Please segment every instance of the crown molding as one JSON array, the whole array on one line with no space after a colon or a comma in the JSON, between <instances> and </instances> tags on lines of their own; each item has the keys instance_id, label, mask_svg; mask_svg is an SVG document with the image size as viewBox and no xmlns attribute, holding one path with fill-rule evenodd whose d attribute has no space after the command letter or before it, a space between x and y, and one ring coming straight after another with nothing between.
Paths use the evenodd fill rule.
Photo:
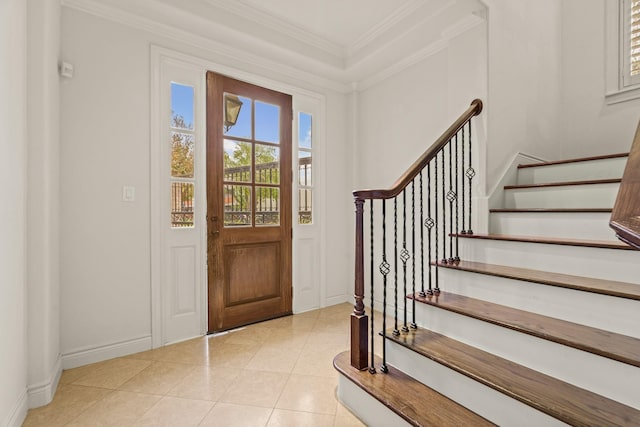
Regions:
<instances>
[{"instance_id":1,"label":"crown molding","mask_svg":"<svg viewBox=\"0 0 640 427\"><path fill-rule=\"evenodd\" d=\"M351 56L373 43L374 40L380 37L403 20L414 13L425 4L423 0L413 0L405 5L363 34L347 48L347 55Z\"/></svg>"},{"instance_id":2,"label":"crown molding","mask_svg":"<svg viewBox=\"0 0 640 427\"><path fill-rule=\"evenodd\" d=\"M343 46L326 39L289 22L278 18L263 11L250 6L241 1L215 0L204 0L210 5L233 14L241 18L246 19L289 37L299 40L306 44L322 50L330 54L344 59L346 52Z\"/></svg>"},{"instance_id":3,"label":"crown molding","mask_svg":"<svg viewBox=\"0 0 640 427\"><path fill-rule=\"evenodd\" d=\"M205 50L219 57L224 57L232 61L236 61L249 66L260 68L279 74L285 79L291 79L309 84L313 86L331 90L341 93L350 93L350 85L339 80L308 72L295 67L248 52L234 48L206 37L140 16L123 10L119 8L106 5L96 0L61 0L62 6L89 14L134 28L146 31L160 37L165 38Z\"/></svg>"}]
</instances>

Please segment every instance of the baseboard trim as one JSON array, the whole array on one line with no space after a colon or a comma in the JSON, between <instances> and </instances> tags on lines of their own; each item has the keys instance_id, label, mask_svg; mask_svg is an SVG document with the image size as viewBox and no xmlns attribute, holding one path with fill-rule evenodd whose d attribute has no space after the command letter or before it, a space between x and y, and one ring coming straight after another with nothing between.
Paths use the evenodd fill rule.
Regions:
<instances>
[{"instance_id":1,"label":"baseboard trim","mask_svg":"<svg viewBox=\"0 0 640 427\"><path fill-rule=\"evenodd\" d=\"M30 385L27 387L28 401L28 408L35 408L49 404L53 400L62 372L62 357L59 355L48 380L35 384Z\"/></svg>"},{"instance_id":2,"label":"baseboard trim","mask_svg":"<svg viewBox=\"0 0 640 427\"><path fill-rule=\"evenodd\" d=\"M8 417L4 421L1 425L9 427L20 427L23 423L26 418L28 410L28 398L27 389L25 388L13 408Z\"/></svg>"},{"instance_id":3,"label":"baseboard trim","mask_svg":"<svg viewBox=\"0 0 640 427\"><path fill-rule=\"evenodd\" d=\"M62 365L63 369L69 369L85 365L132 354L139 352L148 350L152 348L152 338L151 335L140 337L96 347L74 350L62 355Z\"/></svg>"},{"instance_id":4,"label":"baseboard trim","mask_svg":"<svg viewBox=\"0 0 640 427\"><path fill-rule=\"evenodd\" d=\"M347 302L353 302L349 297L348 295L337 295L339 296L327 297L324 302L323 307L328 307L334 305L341 304Z\"/></svg>"}]
</instances>

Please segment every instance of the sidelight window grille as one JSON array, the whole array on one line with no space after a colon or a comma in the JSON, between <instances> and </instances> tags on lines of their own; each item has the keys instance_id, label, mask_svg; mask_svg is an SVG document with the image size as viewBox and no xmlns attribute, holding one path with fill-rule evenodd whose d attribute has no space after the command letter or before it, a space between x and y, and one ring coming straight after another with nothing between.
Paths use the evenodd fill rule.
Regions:
<instances>
[{"instance_id":1,"label":"sidelight window grille","mask_svg":"<svg viewBox=\"0 0 640 427\"><path fill-rule=\"evenodd\" d=\"M623 71L622 75L624 87L640 84L640 0L623 0L621 4L623 8L621 15L623 22L621 26L623 31L622 38L623 41L622 45Z\"/></svg>"},{"instance_id":2,"label":"sidelight window grille","mask_svg":"<svg viewBox=\"0 0 640 427\"><path fill-rule=\"evenodd\" d=\"M312 173L313 147L312 118L311 114L300 112L298 118L298 224L313 224L313 211L312 207L313 195L313 177Z\"/></svg>"}]
</instances>

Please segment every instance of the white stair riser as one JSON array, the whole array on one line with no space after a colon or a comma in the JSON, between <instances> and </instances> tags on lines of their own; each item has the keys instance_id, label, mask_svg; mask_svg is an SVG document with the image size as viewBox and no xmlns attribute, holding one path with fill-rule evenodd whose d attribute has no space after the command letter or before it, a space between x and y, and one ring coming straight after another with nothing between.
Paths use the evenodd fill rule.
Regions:
<instances>
[{"instance_id":1,"label":"white stair riser","mask_svg":"<svg viewBox=\"0 0 640 427\"><path fill-rule=\"evenodd\" d=\"M416 318L418 325L423 325L431 330L499 356L561 380L636 408L640 410L640 396L637 392L637 386L640 382L640 369L633 366L523 333L424 304L420 304L416 309ZM394 364L393 358L389 357L389 363Z\"/></svg>"},{"instance_id":2,"label":"white stair riser","mask_svg":"<svg viewBox=\"0 0 640 427\"><path fill-rule=\"evenodd\" d=\"M509 189L505 189L504 199L506 208L515 209L538 208L613 208L619 187L619 183L607 183L605 184L573 185L565 186L542 187Z\"/></svg>"},{"instance_id":3,"label":"white stair riser","mask_svg":"<svg viewBox=\"0 0 640 427\"><path fill-rule=\"evenodd\" d=\"M399 426L410 426L410 424L403 419L358 386L341 374L338 376L338 386L337 391L338 399L348 408L357 415L367 426L376 427Z\"/></svg>"},{"instance_id":4,"label":"white stair riser","mask_svg":"<svg viewBox=\"0 0 640 427\"><path fill-rule=\"evenodd\" d=\"M604 240L617 241L615 233L609 226L610 212L589 212L569 213L547 212L492 212L490 216L490 234L503 234L537 236L579 239Z\"/></svg>"},{"instance_id":5,"label":"white stair riser","mask_svg":"<svg viewBox=\"0 0 640 427\"><path fill-rule=\"evenodd\" d=\"M529 184L536 184L558 182L577 181L601 179L614 179L621 178L627 161L628 157L619 157L621 158L604 159L588 161L544 166L540 167L522 168L518 169L518 184L524 185Z\"/></svg>"},{"instance_id":6,"label":"white stair riser","mask_svg":"<svg viewBox=\"0 0 640 427\"><path fill-rule=\"evenodd\" d=\"M597 248L547 244L529 243L480 239L460 239L460 259L503 265L603 279L635 283L640 283L640 251Z\"/></svg>"},{"instance_id":7,"label":"white stair riser","mask_svg":"<svg viewBox=\"0 0 640 427\"><path fill-rule=\"evenodd\" d=\"M389 342L387 351L389 364L394 366L437 391L498 425L526 427L538 427L565 426L566 424L503 394L470 378L422 356L395 343Z\"/></svg>"},{"instance_id":8,"label":"white stair riser","mask_svg":"<svg viewBox=\"0 0 640 427\"><path fill-rule=\"evenodd\" d=\"M443 268L440 272L440 288L445 291L551 317L634 337L640 338L640 301L545 285L518 280Z\"/></svg>"}]
</instances>

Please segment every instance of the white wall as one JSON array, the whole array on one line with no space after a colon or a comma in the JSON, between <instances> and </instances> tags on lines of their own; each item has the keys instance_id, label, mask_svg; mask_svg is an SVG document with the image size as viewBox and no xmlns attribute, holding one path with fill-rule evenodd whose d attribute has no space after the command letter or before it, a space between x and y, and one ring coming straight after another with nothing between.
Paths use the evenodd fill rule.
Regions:
<instances>
[{"instance_id":1,"label":"white wall","mask_svg":"<svg viewBox=\"0 0 640 427\"><path fill-rule=\"evenodd\" d=\"M60 361L59 258L59 112L59 90L58 63L60 28L60 3L46 0L28 0L28 102L29 142L28 146L27 257L28 301L29 407L40 406L51 402L61 371Z\"/></svg>"},{"instance_id":2,"label":"white wall","mask_svg":"<svg viewBox=\"0 0 640 427\"><path fill-rule=\"evenodd\" d=\"M0 140L0 193L1 204L0 209L0 249L0 341L2 348L0 352L0 426L19 426L26 415L27 402L26 285L25 261L26 257L26 156L27 141L26 124L26 62L27 40L26 3L21 0L1 0L0 5L0 98L0 126L3 130L3 136Z\"/></svg>"},{"instance_id":3,"label":"white wall","mask_svg":"<svg viewBox=\"0 0 640 427\"><path fill-rule=\"evenodd\" d=\"M489 93L487 101L487 186L489 190L495 185L506 166L517 152L521 152L543 158L556 159L561 154L560 127L562 110L561 101L561 67L562 63L561 30L561 2L555 0L525 1L501 0L483 0L488 7L489 37Z\"/></svg>"},{"instance_id":4,"label":"white wall","mask_svg":"<svg viewBox=\"0 0 640 427\"><path fill-rule=\"evenodd\" d=\"M244 63L241 59L215 55L205 48L190 45L110 21L74 9L62 8L62 58L75 66L75 78L63 82L61 92L61 157L60 161L61 199L61 346L65 367L87 359L96 347L101 355L129 353L151 335L150 262L150 134L150 81L149 48L153 44L290 85L292 80L260 65ZM327 301L345 301L351 267L347 255L353 234L344 230L349 228L351 178L348 171L350 149L346 139L346 95L311 87L302 89L322 92L326 98L326 154L328 158L326 195L331 207L327 209L326 240L327 284L324 295ZM136 201L131 203L120 202L123 184L136 187Z\"/></svg>"},{"instance_id":5,"label":"white wall","mask_svg":"<svg viewBox=\"0 0 640 427\"><path fill-rule=\"evenodd\" d=\"M563 35L562 46L563 124L564 142L561 147L561 157L565 158L617 153L629 151L636 127L640 118L640 99L611 105L605 104L605 2L615 2L615 0L562 0Z\"/></svg>"}]
</instances>

